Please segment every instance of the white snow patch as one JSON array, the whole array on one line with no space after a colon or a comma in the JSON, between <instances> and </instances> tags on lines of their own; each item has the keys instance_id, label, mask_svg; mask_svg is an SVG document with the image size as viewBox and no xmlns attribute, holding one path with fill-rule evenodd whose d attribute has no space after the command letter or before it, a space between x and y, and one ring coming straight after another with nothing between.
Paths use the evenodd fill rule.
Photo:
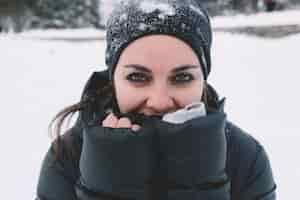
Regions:
<instances>
[{"instance_id":1,"label":"white snow patch","mask_svg":"<svg viewBox=\"0 0 300 200\"><path fill-rule=\"evenodd\" d=\"M183 30L187 28L187 25L185 23L181 23L181 27Z\"/></svg>"},{"instance_id":2,"label":"white snow patch","mask_svg":"<svg viewBox=\"0 0 300 200\"><path fill-rule=\"evenodd\" d=\"M115 7L120 1L121 0L101 0L102 2L101 1L100 11L103 23L104 24L106 24L109 16L110 16L110 15L112 11Z\"/></svg>"},{"instance_id":3,"label":"white snow patch","mask_svg":"<svg viewBox=\"0 0 300 200\"><path fill-rule=\"evenodd\" d=\"M24 32L16 35L25 38L50 38L54 39L59 38L74 39L83 38L97 38L97 37L101 38L105 37L106 33L104 30L99 30L91 28L86 28L88 29L67 29L59 30L55 29L41 30L33 30Z\"/></svg>"},{"instance_id":4,"label":"white snow patch","mask_svg":"<svg viewBox=\"0 0 300 200\"><path fill-rule=\"evenodd\" d=\"M128 17L127 14L126 15L125 13L120 16L120 21L126 21Z\"/></svg>"},{"instance_id":5,"label":"white snow patch","mask_svg":"<svg viewBox=\"0 0 300 200\"><path fill-rule=\"evenodd\" d=\"M142 31L146 30L147 26L145 23L140 23L138 29Z\"/></svg>"},{"instance_id":6,"label":"white snow patch","mask_svg":"<svg viewBox=\"0 0 300 200\"><path fill-rule=\"evenodd\" d=\"M175 8L173 8L170 4L164 3L157 3L159 2L148 0L150 1L145 1L141 2L140 7L141 10L146 13L151 13L155 11L155 10L159 10L162 13L166 15L171 16L175 15Z\"/></svg>"},{"instance_id":7,"label":"white snow patch","mask_svg":"<svg viewBox=\"0 0 300 200\"><path fill-rule=\"evenodd\" d=\"M161 12L158 16L159 18L163 20L164 18L165 20L166 15L162 13Z\"/></svg>"}]
</instances>

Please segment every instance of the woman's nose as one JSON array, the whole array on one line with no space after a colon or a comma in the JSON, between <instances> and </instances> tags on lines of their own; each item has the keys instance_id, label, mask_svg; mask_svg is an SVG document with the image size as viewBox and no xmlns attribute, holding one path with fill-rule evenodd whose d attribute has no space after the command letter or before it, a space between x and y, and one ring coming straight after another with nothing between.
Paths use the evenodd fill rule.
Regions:
<instances>
[{"instance_id":1,"label":"woman's nose","mask_svg":"<svg viewBox=\"0 0 300 200\"><path fill-rule=\"evenodd\" d=\"M160 114L168 112L173 111L176 109L175 99L169 94L169 92L164 89L153 89L150 93L147 99L147 107L157 113L155 114Z\"/></svg>"}]
</instances>

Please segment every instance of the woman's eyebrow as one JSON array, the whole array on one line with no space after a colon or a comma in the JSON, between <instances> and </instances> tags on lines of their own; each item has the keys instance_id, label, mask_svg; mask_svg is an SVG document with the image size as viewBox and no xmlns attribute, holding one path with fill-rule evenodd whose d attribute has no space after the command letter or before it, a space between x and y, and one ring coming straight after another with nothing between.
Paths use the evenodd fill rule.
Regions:
<instances>
[{"instance_id":1,"label":"woman's eyebrow","mask_svg":"<svg viewBox=\"0 0 300 200\"><path fill-rule=\"evenodd\" d=\"M171 71L173 72L171 73L176 73L190 69L197 69L195 68L199 69L201 67L196 65L191 65L187 64L189 65L182 65L178 67L177 67Z\"/></svg>"},{"instance_id":2,"label":"woman's eyebrow","mask_svg":"<svg viewBox=\"0 0 300 200\"><path fill-rule=\"evenodd\" d=\"M151 70L150 70L146 67L142 65L136 64L127 64L129 65L124 65L125 68L133 68L140 71L144 72L151 73Z\"/></svg>"}]
</instances>

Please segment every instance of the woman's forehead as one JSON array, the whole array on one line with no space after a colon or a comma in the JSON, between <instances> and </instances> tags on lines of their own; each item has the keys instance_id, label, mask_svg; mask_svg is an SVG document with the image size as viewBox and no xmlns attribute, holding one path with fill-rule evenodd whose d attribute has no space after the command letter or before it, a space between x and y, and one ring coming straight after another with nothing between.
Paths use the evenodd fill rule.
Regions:
<instances>
[{"instance_id":1,"label":"woman's forehead","mask_svg":"<svg viewBox=\"0 0 300 200\"><path fill-rule=\"evenodd\" d=\"M172 36L164 35L152 35L140 38L129 45L124 49L120 57L119 62L120 65L126 65L135 64L142 65L153 68L164 66L167 67L174 67L187 64L192 65L200 65L198 59L197 55L190 46L183 41Z\"/></svg>"}]
</instances>

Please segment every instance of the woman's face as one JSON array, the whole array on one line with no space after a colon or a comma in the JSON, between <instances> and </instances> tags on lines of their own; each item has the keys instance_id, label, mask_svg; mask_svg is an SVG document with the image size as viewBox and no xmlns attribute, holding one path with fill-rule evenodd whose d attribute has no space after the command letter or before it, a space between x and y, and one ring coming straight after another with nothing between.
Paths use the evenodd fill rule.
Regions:
<instances>
[{"instance_id":1,"label":"woman's face","mask_svg":"<svg viewBox=\"0 0 300 200\"><path fill-rule=\"evenodd\" d=\"M143 37L131 43L122 53L118 62L114 75L114 83L117 102L122 113L131 112L135 112L142 113L146 115L162 115L169 112L175 111L191 103L196 102L201 100L203 90L204 80L200 64L196 54L186 43L174 37L165 35L152 35Z\"/></svg>"}]
</instances>

